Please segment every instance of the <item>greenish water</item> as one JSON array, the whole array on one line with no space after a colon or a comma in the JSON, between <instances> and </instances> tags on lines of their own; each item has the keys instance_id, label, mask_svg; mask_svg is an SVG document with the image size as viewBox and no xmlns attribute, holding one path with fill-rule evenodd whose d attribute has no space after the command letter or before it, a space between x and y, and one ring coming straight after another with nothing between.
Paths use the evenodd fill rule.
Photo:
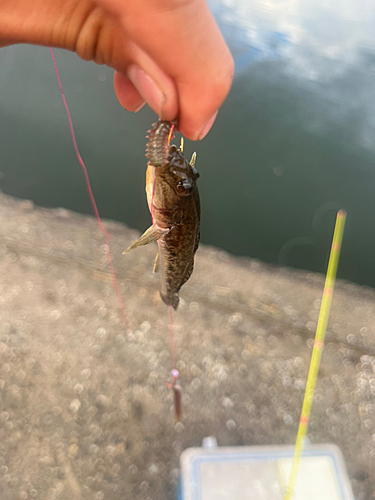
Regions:
<instances>
[{"instance_id":1,"label":"greenish water","mask_svg":"<svg viewBox=\"0 0 375 500\"><path fill-rule=\"evenodd\" d=\"M375 287L374 230L375 196L375 6L364 0L339 2L271 1L226 0L209 2L235 57L236 73L233 88L211 133L202 143L185 145L188 156L196 149L202 207L202 241L222 248L237 255L247 255L269 262L324 272L336 209L344 208L349 214L338 276ZM28 46L0 48L0 188L9 194L30 199L43 206L62 206L85 213L92 213L82 174L73 150L66 117L48 49ZM57 50L56 57L82 156L86 162L101 216L120 220L143 231L149 224L150 218L145 201L144 186L146 132L156 117L147 109L133 116L122 109L114 97L111 69L80 61L75 55Z\"/></svg>"}]
</instances>

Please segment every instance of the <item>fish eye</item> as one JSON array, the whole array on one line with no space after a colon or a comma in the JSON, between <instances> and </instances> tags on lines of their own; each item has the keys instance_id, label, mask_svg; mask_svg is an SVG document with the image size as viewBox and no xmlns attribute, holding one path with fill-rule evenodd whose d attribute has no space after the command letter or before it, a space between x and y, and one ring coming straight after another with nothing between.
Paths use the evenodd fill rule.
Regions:
<instances>
[{"instance_id":1,"label":"fish eye","mask_svg":"<svg viewBox=\"0 0 375 500\"><path fill-rule=\"evenodd\" d=\"M181 181L177 183L176 188L177 193L182 195L186 195L190 193L191 191L191 182Z\"/></svg>"}]
</instances>

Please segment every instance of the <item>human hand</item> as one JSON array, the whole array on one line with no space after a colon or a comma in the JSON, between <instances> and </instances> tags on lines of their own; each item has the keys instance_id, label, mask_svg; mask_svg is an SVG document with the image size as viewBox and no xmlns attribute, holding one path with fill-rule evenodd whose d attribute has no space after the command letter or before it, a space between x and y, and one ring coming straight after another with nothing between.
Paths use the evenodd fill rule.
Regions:
<instances>
[{"instance_id":1,"label":"human hand","mask_svg":"<svg viewBox=\"0 0 375 500\"><path fill-rule=\"evenodd\" d=\"M115 69L114 84L115 92L122 106L131 111L137 111L146 102L164 120L178 119L180 132L191 140L203 139L213 123L217 112L229 92L233 74L233 60L216 24L204 0L0 0L0 46L16 43L30 43L65 48L76 52L81 58L110 66Z\"/></svg>"}]
</instances>

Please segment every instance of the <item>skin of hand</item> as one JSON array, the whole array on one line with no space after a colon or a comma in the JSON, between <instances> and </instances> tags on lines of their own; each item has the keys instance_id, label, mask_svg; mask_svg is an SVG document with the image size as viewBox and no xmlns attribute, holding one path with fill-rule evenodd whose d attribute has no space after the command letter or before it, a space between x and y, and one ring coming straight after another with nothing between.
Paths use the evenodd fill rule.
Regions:
<instances>
[{"instance_id":1,"label":"skin of hand","mask_svg":"<svg viewBox=\"0 0 375 500\"><path fill-rule=\"evenodd\" d=\"M210 129L221 105L227 96L232 82L234 67L232 58L205 0L0 0L0 47L17 43L27 43L64 48L75 52L85 60L92 60L99 64L105 64L115 69L114 88L119 101L128 111L138 111L146 102L163 120L179 119L179 131L190 140L202 139Z\"/></svg>"}]
</instances>

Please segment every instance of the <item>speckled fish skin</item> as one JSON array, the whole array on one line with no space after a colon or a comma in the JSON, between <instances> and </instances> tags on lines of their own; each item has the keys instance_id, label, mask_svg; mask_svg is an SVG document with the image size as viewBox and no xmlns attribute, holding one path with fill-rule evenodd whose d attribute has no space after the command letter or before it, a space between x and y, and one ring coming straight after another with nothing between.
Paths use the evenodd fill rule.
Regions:
<instances>
[{"instance_id":1,"label":"speckled fish skin","mask_svg":"<svg viewBox=\"0 0 375 500\"><path fill-rule=\"evenodd\" d=\"M200 232L200 203L198 189L196 184L199 174L195 169L184 157L182 151L175 146L167 144L171 123L159 120L150 132L148 147L149 162L146 174L146 190L149 208L153 218L153 223L159 228L165 229L167 233L158 240L162 278L162 284L160 294L163 301L177 310L179 302L179 292L182 286L192 274L194 265L194 256L199 244Z\"/></svg>"}]
</instances>

